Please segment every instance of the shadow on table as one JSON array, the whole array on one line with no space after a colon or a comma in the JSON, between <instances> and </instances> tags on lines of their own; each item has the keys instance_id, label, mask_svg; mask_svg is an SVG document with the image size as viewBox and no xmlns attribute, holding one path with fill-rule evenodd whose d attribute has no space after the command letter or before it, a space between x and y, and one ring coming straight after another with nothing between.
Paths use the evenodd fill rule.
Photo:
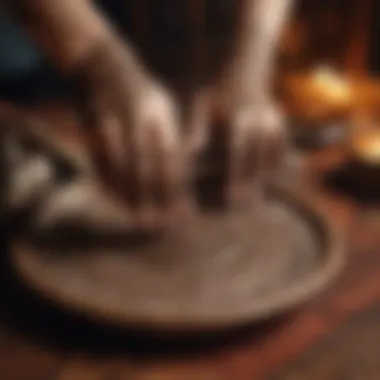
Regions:
<instances>
[{"instance_id":1,"label":"shadow on table","mask_svg":"<svg viewBox=\"0 0 380 380\"><path fill-rule=\"evenodd\" d=\"M360 206L380 206L380 168L361 165L356 162L349 162L343 166L326 173L322 180L329 189L337 193L346 197Z\"/></svg>"},{"instance_id":2,"label":"shadow on table","mask_svg":"<svg viewBox=\"0 0 380 380\"><path fill-rule=\"evenodd\" d=\"M1 257L0 274L0 328L16 334L35 344L44 347L48 346L65 354L81 353L86 352L96 356L115 356L128 354L137 357L143 357L158 358L183 356L221 350L227 346L243 344L249 340L250 344L255 340L263 339L269 336L286 323L291 323L292 315L283 316L257 325L239 328L220 333L172 335L155 334L139 331L128 331L106 326L95 324L80 317L59 309L30 292L12 275L6 253L6 246L4 236L2 236L3 253Z\"/></svg>"}]
</instances>

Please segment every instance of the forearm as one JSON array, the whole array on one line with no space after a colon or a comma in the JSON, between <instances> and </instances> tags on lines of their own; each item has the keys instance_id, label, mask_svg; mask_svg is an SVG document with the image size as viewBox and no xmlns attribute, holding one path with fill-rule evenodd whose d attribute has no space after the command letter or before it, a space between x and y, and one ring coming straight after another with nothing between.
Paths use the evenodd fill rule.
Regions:
<instances>
[{"instance_id":1,"label":"forearm","mask_svg":"<svg viewBox=\"0 0 380 380\"><path fill-rule=\"evenodd\" d=\"M247 90L255 93L256 97L268 97L275 71L276 55L282 31L285 24L288 19L295 0L245 0L240 24L241 30L240 36L237 42L236 60L235 65L239 67L240 78L244 84L252 87Z\"/></svg>"},{"instance_id":2,"label":"forearm","mask_svg":"<svg viewBox=\"0 0 380 380\"><path fill-rule=\"evenodd\" d=\"M21 23L28 31L47 56L57 65L59 69L66 71L72 70L84 57L92 47L95 42L106 32L104 24L94 8L85 0L8 0L7 5Z\"/></svg>"},{"instance_id":3,"label":"forearm","mask_svg":"<svg viewBox=\"0 0 380 380\"><path fill-rule=\"evenodd\" d=\"M101 44L107 45L110 40L117 40L117 36L109 23L96 7L88 0L10 0L6 3L21 23L26 27L37 43L58 69L67 75L72 72L98 50L102 50ZM135 71L139 65L131 50L126 47L123 53L127 58L131 71Z\"/></svg>"}]
</instances>

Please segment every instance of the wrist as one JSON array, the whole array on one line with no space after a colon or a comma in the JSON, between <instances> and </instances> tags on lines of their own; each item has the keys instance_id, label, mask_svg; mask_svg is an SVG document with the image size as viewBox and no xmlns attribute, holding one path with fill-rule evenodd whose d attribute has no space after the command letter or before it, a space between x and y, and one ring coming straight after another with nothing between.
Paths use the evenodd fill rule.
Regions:
<instances>
[{"instance_id":1,"label":"wrist","mask_svg":"<svg viewBox=\"0 0 380 380\"><path fill-rule=\"evenodd\" d=\"M92 112L87 112L89 106L92 110L96 106L96 102L102 101L103 96L110 88L123 90L121 96L128 98L128 102L134 102L142 96L148 87L149 77L144 67L139 63L138 59L124 42L119 40L116 34L109 33L93 41L84 55L80 59L75 61L66 74L73 98L74 104L83 116L87 115L90 116Z\"/></svg>"},{"instance_id":2,"label":"wrist","mask_svg":"<svg viewBox=\"0 0 380 380\"><path fill-rule=\"evenodd\" d=\"M89 0L30 0L26 1L22 0L13 0L12 2L8 2L10 9L14 15L24 27L28 30L35 41L60 72L66 73L71 71L73 67L85 57L96 42L109 32L109 28L107 22L98 10L93 6Z\"/></svg>"}]
</instances>

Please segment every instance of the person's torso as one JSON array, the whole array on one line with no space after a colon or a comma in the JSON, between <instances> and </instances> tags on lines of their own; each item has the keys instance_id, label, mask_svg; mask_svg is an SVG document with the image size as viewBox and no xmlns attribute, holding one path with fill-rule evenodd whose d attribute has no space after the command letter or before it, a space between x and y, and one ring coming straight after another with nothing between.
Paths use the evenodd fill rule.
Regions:
<instances>
[{"instance_id":1,"label":"person's torso","mask_svg":"<svg viewBox=\"0 0 380 380\"><path fill-rule=\"evenodd\" d=\"M25 31L20 26L4 8L0 8L0 81L8 78L16 77L24 73L37 67L41 60L41 56L29 39Z\"/></svg>"},{"instance_id":2,"label":"person's torso","mask_svg":"<svg viewBox=\"0 0 380 380\"><path fill-rule=\"evenodd\" d=\"M186 87L189 83L194 86L212 77L229 57L236 30L237 8L240 2L236 0L96 0L96 2L119 28L121 32L125 33L135 45L143 60L155 73L169 81L182 82ZM0 81L6 78L19 76L34 70L42 62L42 55L28 37L26 32L4 9L0 9Z\"/></svg>"},{"instance_id":3,"label":"person's torso","mask_svg":"<svg viewBox=\"0 0 380 380\"><path fill-rule=\"evenodd\" d=\"M100 4L124 33L130 38L145 61L155 72L166 79L194 84L199 81L203 82L211 78L230 57L237 31L238 6L242 2L235 0L98 0Z\"/></svg>"}]
</instances>

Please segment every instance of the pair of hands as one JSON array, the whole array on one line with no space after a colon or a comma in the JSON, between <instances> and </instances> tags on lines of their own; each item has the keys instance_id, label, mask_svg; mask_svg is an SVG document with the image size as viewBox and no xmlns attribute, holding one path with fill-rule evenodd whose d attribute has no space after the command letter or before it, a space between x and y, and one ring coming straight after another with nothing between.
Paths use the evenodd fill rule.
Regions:
<instances>
[{"instance_id":1,"label":"pair of hands","mask_svg":"<svg viewBox=\"0 0 380 380\"><path fill-rule=\"evenodd\" d=\"M160 227L180 221L191 213L195 207L193 184L196 176L203 168L204 163L199 164L198 157L210 148L218 140L226 160L209 164L223 164L226 178L215 196L222 196L227 206L246 205L255 200L252 194L273 178L281 162L285 138L281 115L271 102L258 102L249 90L255 83L249 83L249 77L244 81L234 79L239 77L239 66L232 70L230 76L226 76L212 88L204 89L195 94L189 107L189 117L184 120L175 99L165 87L143 69L141 65L133 67L123 45L116 41L107 41L81 71L86 92L84 98L86 133L96 169L102 182L116 196L121 199L135 217L136 225L142 227Z\"/></svg>"}]
</instances>

